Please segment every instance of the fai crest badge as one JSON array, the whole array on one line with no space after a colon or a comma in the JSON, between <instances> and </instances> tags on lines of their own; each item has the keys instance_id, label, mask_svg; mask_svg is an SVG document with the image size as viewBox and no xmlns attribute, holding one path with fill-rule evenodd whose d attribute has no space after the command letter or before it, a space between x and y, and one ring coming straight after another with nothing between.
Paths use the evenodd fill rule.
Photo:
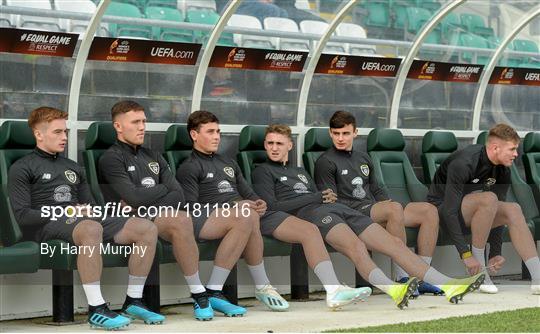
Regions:
<instances>
[{"instance_id":1,"label":"fai crest badge","mask_svg":"<svg viewBox=\"0 0 540 334\"><path fill-rule=\"evenodd\" d=\"M297 175L300 180L304 183L307 184L308 182L308 180L305 175L301 174L299 174Z\"/></svg>"},{"instance_id":2,"label":"fai crest badge","mask_svg":"<svg viewBox=\"0 0 540 334\"><path fill-rule=\"evenodd\" d=\"M370 170L368 165L366 164L362 164L360 167L360 169L363 175L367 177L368 175L369 177Z\"/></svg>"},{"instance_id":3,"label":"fai crest badge","mask_svg":"<svg viewBox=\"0 0 540 334\"><path fill-rule=\"evenodd\" d=\"M234 178L235 176L234 169L231 167L224 167L224 169L223 169L227 176L230 176L228 177Z\"/></svg>"},{"instance_id":4,"label":"fai crest badge","mask_svg":"<svg viewBox=\"0 0 540 334\"><path fill-rule=\"evenodd\" d=\"M148 165L150 169L154 174L159 175L160 169L159 163L155 162L150 162Z\"/></svg>"},{"instance_id":5,"label":"fai crest badge","mask_svg":"<svg viewBox=\"0 0 540 334\"><path fill-rule=\"evenodd\" d=\"M74 171L70 170L66 170L65 173L65 175L68 181L74 184L76 183L77 179L77 175Z\"/></svg>"}]
</instances>

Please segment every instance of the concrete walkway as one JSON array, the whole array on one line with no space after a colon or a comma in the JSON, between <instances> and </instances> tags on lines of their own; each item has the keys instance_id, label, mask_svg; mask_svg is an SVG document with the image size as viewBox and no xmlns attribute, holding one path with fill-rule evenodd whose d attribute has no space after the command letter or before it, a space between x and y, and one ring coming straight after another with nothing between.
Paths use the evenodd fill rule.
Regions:
<instances>
[{"instance_id":1,"label":"concrete walkway","mask_svg":"<svg viewBox=\"0 0 540 334\"><path fill-rule=\"evenodd\" d=\"M270 312L255 299L242 299L240 304L248 307L248 314L241 318L227 318L220 315L215 317L213 321L199 322L192 318L192 307L188 305L171 306L163 308L163 313L167 315L166 324L151 326L136 322L132 323L124 332L291 332L315 332L343 328L361 327L406 322L438 319L442 318L532 307L540 307L540 296L530 295L529 286L521 282L516 285L508 285L516 282L506 282L498 286L500 291L496 296L477 293L466 296L463 302L457 305L449 304L444 297L424 296L410 302L408 309L400 310L395 307L388 296L380 294L371 296L368 302L350 305L339 311L331 312L326 307L323 294L311 294L310 302L292 302L289 312L278 313ZM5 321L0 324L0 332L100 332L95 330L90 330L87 324L60 326L49 326L44 323L50 319L41 318L27 320ZM77 320L85 321L85 316L80 315Z\"/></svg>"}]
</instances>

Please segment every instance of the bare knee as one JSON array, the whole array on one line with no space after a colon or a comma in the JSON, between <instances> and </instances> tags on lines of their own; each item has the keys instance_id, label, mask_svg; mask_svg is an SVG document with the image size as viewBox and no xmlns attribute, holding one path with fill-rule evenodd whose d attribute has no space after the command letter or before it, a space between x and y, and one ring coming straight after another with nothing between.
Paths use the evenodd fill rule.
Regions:
<instances>
[{"instance_id":1,"label":"bare knee","mask_svg":"<svg viewBox=\"0 0 540 334\"><path fill-rule=\"evenodd\" d=\"M427 225L431 226L435 228L439 226L439 217L437 208L433 205L429 203L422 203L421 206L422 217L424 217L424 218L421 222L421 226Z\"/></svg>"},{"instance_id":2,"label":"bare knee","mask_svg":"<svg viewBox=\"0 0 540 334\"><path fill-rule=\"evenodd\" d=\"M259 218L258 213L250 209L248 214L237 217L231 220L231 228L236 230L245 234L250 234L255 227L256 223L258 229L258 224Z\"/></svg>"},{"instance_id":3,"label":"bare knee","mask_svg":"<svg viewBox=\"0 0 540 334\"><path fill-rule=\"evenodd\" d=\"M73 233L73 238L76 245L81 245L94 244L98 243L102 241L103 233L103 229L102 225L95 221L89 220L84 220L79 223L76 227Z\"/></svg>"},{"instance_id":4,"label":"bare knee","mask_svg":"<svg viewBox=\"0 0 540 334\"><path fill-rule=\"evenodd\" d=\"M390 202L388 207L389 213L389 218L388 223L392 222L393 223L402 223L404 219L404 212L403 207L400 203L396 202Z\"/></svg>"},{"instance_id":5,"label":"bare knee","mask_svg":"<svg viewBox=\"0 0 540 334\"><path fill-rule=\"evenodd\" d=\"M313 224L306 221L305 222L302 226L301 235L301 239L302 243L312 241L319 239L321 241L323 241L319 229Z\"/></svg>"},{"instance_id":6,"label":"bare knee","mask_svg":"<svg viewBox=\"0 0 540 334\"><path fill-rule=\"evenodd\" d=\"M189 238L193 238L193 224L191 219L187 217L176 217L173 223L169 224L167 227L166 232L170 237L172 239L181 241Z\"/></svg>"},{"instance_id":7,"label":"bare knee","mask_svg":"<svg viewBox=\"0 0 540 334\"><path fill-rule=\"evenodd\" d=\"M490 209L497 208L498 199L494 192L484 192L480 194L479 195L478 206L479 210L481 208Z\"/></svg>"},{"instance_id":8,"label":"bare knee","mask_svg":"<svg viewBox=\"0 0 540 334\"><path fill-rule=\"evenodd\" d=\"M523 221L523 213L521 207L518 203L505 203L504 214L505 217L508 225L517 223L518 222Z\"/></svg>"},{"instance_id":9,"label":"bare knee","mask_svg":"<svg viewBox=\"0 0 540 334\"><path fill-rule=\"evenodd\" d=\"M158 230L156 225L152 222L148 220L140 218L132 218L133 220L131 226L133 227L131 231L134 235L133 239L137 241L144 241L150 243L156 243L158 235Z\"/></svg>"}]
</instances>

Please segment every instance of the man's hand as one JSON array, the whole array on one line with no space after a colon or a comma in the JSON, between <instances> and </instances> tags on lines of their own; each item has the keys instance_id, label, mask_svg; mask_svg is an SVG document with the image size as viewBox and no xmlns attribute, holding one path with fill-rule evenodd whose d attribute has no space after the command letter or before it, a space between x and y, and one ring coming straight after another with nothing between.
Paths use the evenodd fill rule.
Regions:
<instances>
[{"instance_id":1,"label":"man's hand","mask_svg":"<svg viewBox=\"0 0 540 334\"><path fill-rule=\"evenodd\" d=\"M335 203L337 199L337 194L334 193L332 189L328 188L328 189L322 191L322 195L323 203Z\"/></svg>"},{"instance_id":2,"label":"man's hand","mask_svg":"<svg viewBox=\"0 0 540 334\"><path fill-rule=\"evenodd\" d=\"M463 259L463 261L466 267L469 274L471 275L475 275L479 273L482 270L481 265L473 256Z\"/></svg>"},{"instance_id":3,"label":"man's hand","mask_svg":"<svg viewBox=\"0 0 540 334\"><path fill-rule=\"evenodd\" d=\"M90 217L90 215L92 211L91 206L88 204L77 204L76 206L77 214L79 214L83 216L84 217Z\"/></svg>"},{"instance_id":4,"label":"man's hand","mask_svg":"<svg viewBox=\"0 0 540 334\"><path fill-rule=\"evenodd\" d=\"M267 209L267 205L265 201L261 199L259 199L255 201L255 205L253 208L260 216L264 215Z\"/></svg>"},{"instance_id":5,"label":"man's hand","mask_svg":"<svg viewBox=\"0 0 540 334\"><path fill-rule=\"evenodd\" d=\"M505 258L500 255L498 255L489 259L487 268L491 274L494 274L498 272L503 266L506 260L505 259Z\"/></svg>"},{"instance_id":6,"label":"man's hand","mask_svg":"<svg viewBox=\"0 0 540 334\"><path fill-rule=\"evenodd\" d=\"M127 207L129 208L129 212L133 211L133 208L129 205L123 200L121 200L120 203L120 208Z\"/></svg>"}]
</instances>

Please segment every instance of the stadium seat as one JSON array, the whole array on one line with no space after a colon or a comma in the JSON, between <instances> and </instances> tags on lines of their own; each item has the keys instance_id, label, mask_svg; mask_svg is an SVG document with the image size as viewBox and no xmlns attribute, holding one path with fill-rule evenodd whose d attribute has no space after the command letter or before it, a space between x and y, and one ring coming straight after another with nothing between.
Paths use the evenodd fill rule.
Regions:
<instances>
[{"instance_id":1,"label":"stadium seat","mask_svg":"<svg viewBox=\"0 0 540 334\"><path fill-rule=\"evenodd\" d=\"M461 46L479 48L487 49L491 49L486 39L477 35L472 34L468 33L460 33L458 45ZM461 54L461 58L468 63L481 64L485 65L490 61L491 56L486 54L478 54L475 61L475 56L474 52L464 51Z\"/></svg>"},{"instance_id":2,"label":"stadium seat","mask_svg":"<svg viewBox=\"0 0 540 334\"><path fill-rule=\"evenodd\" d=\"M248 183L252 184L252 171L256 168L258 164L268 161L267 155L264 146L265 131L266 127L264 126L246 126L240 131L239 144L239 152L237 155L237 160L244 176Z\"/></svg>"},{"instance_id":3,"label":"stadium seat","mask_svg":"<svg viewBox=\"0 0 540 334\"><path fill-rule=\"evenodd\" d=\"M328 128L311 128L306 132L304 144L304 152L302 156L304 167L308 172L314 179L315 164L318 159L322 153L333 146L332 141L330 137Z\"/></svg>"},{"instance_id":4,"label":"stadium seat","mask_svg":"<svg viewBox=\"0 0 540 334\"><path fill-rule=\"evenodd\" d=\"M242 47L249 47L267 49L272 49L273 47L269 37L244 34L238 33L233 34L234 43ZM255 16L237 14L233 14L227 23L227 26L233 27L237 27L253 29L262 30L262 24Z\"/></svg>"},{"instance_id":5,"label":"stadium seat","mask_svg":"<svg viewBox=\"0 0 540 334\"><path fill-rule=\"evenodd\" d=\"M439 1L435 0L417 0L416 2L416 6L419 7L429 10L431 13L435 13L437 11L441 8L441 4Z\"/></svg>"},{"instance_id":6,"label":"stadium seat","mask_svg":"<svg viewBox=\"0 0 540 334\"><path fill-rule=\"evenodd\" d=\"M23 236L21 230L15 220L9 202L7 186L8 169L1 167L0 170L0 274L29 273L35 272L39 269L40 259L40 252L38 244L32 241L22 241ZM7 126L0 127L0 164L9 163L12 159L16 159L18 154L5 150L16 143L20 143L24 145L28 144L24 136L19 136L11 131L12 129Z\"/></svg>"},{"instance_id":7,"label":"stadium seat","mask_svg":"<svg viewBox=\"0 0 540 334\"><path fill-rule=\"evenodd\" d=\"M361 4L366 9L368 14L364 24L368 29L368 31L370 27L376 27L389 28L391 24L390 17L390 10L388 4L389 3L370 1Z\"/></svg>"},{"instance_id":8,"label":"stadium seat","mask_svg":"<svg viewBox=\"0 0 540 334\"><path fill-rule=\"evenodd\" d=\"M427 9L416 7L408 7L406 10L406 31L405 35L407 40L413 40L427 22L431 21L432 14ZM423 43L426 44L442 44L442 35L440 25L439 25L429 33ZM440 51L430 50L421 47L419 55L424 59L432 59L440 57L444 52Z\"/></svg>"},{"instance_id":9,"label":"stadium seat","mask_svg":"<svg viewBox=\"0 0 540 334\"><path fill-rule=\"evenodd\" d=\"M322 21L308 20L304 20L300 22L300 31L304 33L311 34L321 35L325 32L328 27L328 23ZM343 43L335 42L328 41L324 47L323 52L327 53L340 54L345 54L345 49ZM315 40L313 43L314 47L317 43Z\"/></svg>"},{"instance_id":10,"label":"stadium seat","mask_svg":"<svg viewBox=\"0 0 540 334\"><path fill-rule=\"evenodd\" d=\"M55 31L62 31L60 24L60 20L56 18L24 15L11 15L10 23L18 27L28 29ZM52 10L51 3L47 0L6 0L6 5L9 6L24 7L31 8L37 11L46 10Z\"/></svg>"},{"instance_id":11,"label":"stadium seat","mask_svg":"<svg viewBox=\"0 0 540 334\"><path fill-rule=\"evenodd\" d=\"M442 162L453 152L458 148L458 143L456 137L452 132L442 131L428 131L424 136L422 142L422 155L421 157L425 184L431 184L436 171Z\"/></svg>"},{"instance_id":12,"label":"stadium seat","mask_svg":"<svg viewBox=\"0 0 540 334\"><path fill-rule=\"evenodd\" d=\"M273 17L265 17L263 24L265 30L270 30L299 33L298 25L292 20L287 18ZM305 40L285 38L280 38L274 37L270 40L276 49L283 50L304 51L309 52L309 41Z\"/></svg>"},{"instance_id":13,"label":"stadium seat","mask_svg":"<svg viewBox=\"0 0 540 334\"><path fill-rule=\"evenodd\" d=\"M400 29L404 29L406 25L407 15L406 10L410 7L415 5L412 1L408 2L404 0L397 1L393 0L395 1L391 1L391 5L390 7L391 11L392 25L395 28Z\"/></svg>"},{"instance_id":14,"label":"stadium seat","mask_svg":"<svg viewBox=\"0 0 540 334\"><path fill-rule=\"evenodd\" d=\"M527 182L531 187L533 191L536 202L538 208L540 208L540 132L528 132L523 141L523 152L522 159L525 171L526 178Z\"/></svg>"},{"instance_id":15,"label":"stadium seat","mask_svg":"<svg viewBox=\"0 0 540 334\"><path fill-rule=\"evenodd\" d=\"M178 1L176 0L147 0L145 8L152 7L164 7L177 9L178 3Z\"/></svg>"},{"instance_id":16,"label":"stadium seat","mask_svg":"<svg viewBox=\"0 0 540 334\"><path fill-rule=\"evenodd\" d=\"M344 37L363 38L368 38L365 29L361 26L356 24L350 23L340 23L336 29L336 36ZM345 43L345 48L347 52L352 55L359 55L368 56L372 55L376 53L376 47L373 45L367 45L352 43Z\"/></svg>"},{"instance_id":17,"label":"stadium seat","mask_svg":"<svg viewBox=\"0 0 540 334\"><path fill-rule=\"evenodd\" d=\"M129 25L125 24L109 23L109 31L113 37L141 38L146 39L151 39L152 35L152 27L140 25ZM118 16L139 19L144 17L136 6L128 3L113 2L109 4L104 15L113 16Z\"/></svg>"},{"instance_id":18,"label":"stadium seat","mask_svg":"<svg viewBox=\"0 0 540 334\"><path fill-rule=\"evenodd\" d=\"M456 39L459 35L459 32L464 31L464 28L461 22L459 15L453 12L450 12L443 18L441 22L437 27L440 26L442 31L442 39L448 43L454 39L454 35Z\"/></svg>"},{"instance_id":19,"label":"stadium seat","mask_svg":"<svg viewBox=\"0 0 540 334\"><path fill-rule=\"evenodd\" d=\"M217 13L217 9L216 4L214 0L178 0L178 8L182 10L183 12L187 12L190 8L196 9L200 9L209 10Z\"/></svg>"},{"instance_id":20,"label":"stadium seat","mask_svg":"<svg viewBox=\"0 0 540 334\"><path fill-rule=\"evenodd\" d=\"M206 8L196 8L188 7L186 14L186 21L196 23L210 25L214 26L218 22L219 18L219 14L214 10ZM220 37L218 41L218 45L229 46L235 46L233 39L233 33L223 32ZM196 40L204 44L208 39L210 35L210 31L194 31L194 35Z\"/></svg>"},{"instance_id":21,"label":"stadium seat","mask_svg":"<svg viewBox=\"0 0 540 334\"><path fill-rule=\"evenodd\" d=\"M484 37L493 36L495 34L492 28L486 26L484 19L482 16L470 13L461 14L461 22L467 31L473 34L480 35Z\"/></svg>"},{"instance_id":22,"label":"stadium seat","mask_svg":"<svg viewBox=\"0 0 540 334\"><path fill-rule=\"evenodd\" d=\"M508 48L516 51L527 52L535 53L537 59L540 59L540 54L538 46L534 41L522 39L515 39L508 47ZM529 67L534 67L532 65L535 61L534 57L522 56L512 56L508 61L512 63L508 65L517 67L523 64L529 65Z\"/></svg>"},{"instance_id":23,"label":"stadium seat","mask_svg":"<svg viewBox=\"0 0 540 334\"><path fill-rule=\"evenodd\" d=\"M405 142L400 131L396 129L391 129L375 128L369 134L367 140L367 150L372 160L375 175L381 186L385 189L392 200L399 202L405 207L410 202L417 202L426 201L427 189L417 178L407 155L404 150L405 146ZM418 229L406 227L408 247L415 247L417 239Z\"/></svg>"},{"instance_id":24,"label":"stadium seat","mask_svg":"<svg viewBox=\"0 0 540 334\"><path fill-rule=\"evenodd\" d=\"M92 1L88 0L80 0L75 2L72 0L55 0L55 6L57 10L64 11L81 13L92 14L96 11L96 5ZM64 30L68 32L82 34L78 37L81 39L88 26L89 21L69 19L60 19L60 27ZM96 34L99 36L108 36L108 31L103 23L98 30Z\"/></svg>"},{"instance_id":25,"label":"stadium seat","mask_svg":"<svg viewBox=\"0 0 540 334\"><path fill-rule=\"evenodd\" d=\"M169 28L154 26L152 27L153 39L159 40L179 42L186 42L190 43L193 42L193 32L185 29ZM178 22L183 22L184 18L182 14L178 9L174 8L164 7L150 6L145 8L145 14L148 19L160 20Z\"/></svg>"}]
</instances>

